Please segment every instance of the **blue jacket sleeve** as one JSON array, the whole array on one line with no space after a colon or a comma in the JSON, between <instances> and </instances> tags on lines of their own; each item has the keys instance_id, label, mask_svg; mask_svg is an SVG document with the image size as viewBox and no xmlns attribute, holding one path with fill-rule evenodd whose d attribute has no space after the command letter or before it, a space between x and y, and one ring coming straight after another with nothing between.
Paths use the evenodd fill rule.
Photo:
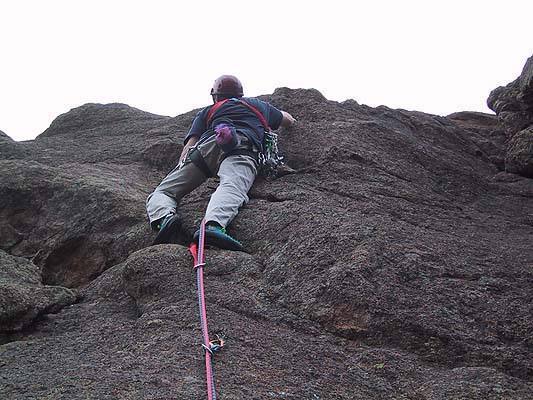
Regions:
<instances>
[{"instance_id":1,"label":"blue jacket sleeve","mask_svg":"<svg viewBox=\"0 0 533 400\"><path fill-rule=\"evenodd\" d=\"M267 120L271 129L275 130L279 128L281 124L283 117L283 115L280 110L268 103L266 103L269 109L268 116Z\"/></svg>"},{"instance_id":2,"label":"blue jacket sleeve","mask_svg":"<svg viewBox=\"0 0 533 400\"><path fill-rule=\"evenodd\" d=\"M255 107L259 109L259 110L263 115L267 121L271 129L274 130L278 129L280 127L283 117L282 112L269 103L255 98L246 98L245 100Z\"/></svg>"},{"instance_id":3,"label":"blue jacket sleeve","mask_svg":"<svg viewBox=\"0 0 533 400\"><path fill-rule=\"evenodd\" d=\"M206 118L209 107L206 107L197 113L187 134L184 139L184 144L186 144L190 137L200 137L207 129L206 122Z\"/></svg>"}]
</instances>

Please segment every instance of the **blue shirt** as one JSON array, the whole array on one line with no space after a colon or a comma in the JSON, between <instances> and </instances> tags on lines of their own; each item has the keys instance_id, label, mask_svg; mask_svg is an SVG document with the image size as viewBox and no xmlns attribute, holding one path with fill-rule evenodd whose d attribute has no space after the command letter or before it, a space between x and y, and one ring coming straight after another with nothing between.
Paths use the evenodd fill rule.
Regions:
<instances>
[{"instance_id":1,"label":"blue shirt","mask_svg":"<svg viewBox=\"0 0 533 400\"><path fill-rule=\"evenodd\" d=\"M209 136L213 134L211 128L222 122L232 125L239 132L245 135L255 144L258 149L261 149L265 130L259 119L254 112L244 105L238 102L237 99L231 99L225 103L214 113L208 126L206 121L208 112L213 105L206 107L199 112L194 119L191 127L184 140L185 144L190 137L198 137ZM244 101L254 107L264 116L270 127L274 130L279 128L283 118L282 112L267 102L254 98L240 98Z\"/></svg>"}]
</instances>

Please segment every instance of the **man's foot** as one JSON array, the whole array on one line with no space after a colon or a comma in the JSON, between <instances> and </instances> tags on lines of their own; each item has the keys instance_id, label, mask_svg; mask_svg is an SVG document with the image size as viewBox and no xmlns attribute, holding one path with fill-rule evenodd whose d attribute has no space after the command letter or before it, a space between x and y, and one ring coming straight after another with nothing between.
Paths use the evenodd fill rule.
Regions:
<instances>
[{"instance_id":1,"label":"man's foot","mask_svg":"<svg viewBox=\"0 0 533 400\"><path fill-rule=\"evenodd\" d=\"M154 229L158 231L158 233L153 242L153 245L169 243L173 243L172 240L177 233L181 225L180 221L178 216L174 214L170 214L154 222L153 225Z\"/></svg>"},{"instance_id":2,"label":"man's foot","mask_svg":"<svg viewBox=\"0 0 533 400\"><path fill-rule=\"evenodd\" d=\"M205 229L205 244L214 246L223 249L237 251L243 251L243 245L238 241L227 234L225 229L218 224L207 222ZM197 230L193 237L194 241L197 242L200 234L200 230Z\"/></svg>"}]
</instances>

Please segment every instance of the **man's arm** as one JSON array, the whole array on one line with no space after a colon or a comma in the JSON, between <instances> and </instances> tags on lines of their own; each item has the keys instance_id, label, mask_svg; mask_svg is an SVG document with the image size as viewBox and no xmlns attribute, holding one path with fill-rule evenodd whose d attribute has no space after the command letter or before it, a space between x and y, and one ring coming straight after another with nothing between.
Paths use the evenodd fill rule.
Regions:
<instances>
[{"instance_id":1,"label":"man's arm","mask_svg":"<svg viewBox=\"0 0 533 400\"><path fill-rule=\"evenodd\" d=\"M207 112L210 107L206 107L198 112L195 117L193 121L190 129L185 138L184 145L182 152L179 159L180 164L184 160L190 148L194 146L199 140L202 134L207 130L205 118Z\"/></svg>"},{"instance_id":2,"label":"man's arm","mask_svg":"<svg viewBox=\"0 0 533 400\"><path fill-rule=\"evenodd\" d=\"M195 136L191 136L187 141L184 146L182 152L180 156L179 162L182 162L186 156L188 152L188 150L198 142L199 138Z\"/></svg>"},{"instance_id":3,"label":"man's arm","mask_svg":"<svg viewBox=\"0 0 533 400\"><path fill-rule=\"evenodd\" d=\"M285 111L281 111L283 117L280 125L285 128L287 128L293 125L296 121L296 120L292 115Z\"/></svg>"}]
</instances>

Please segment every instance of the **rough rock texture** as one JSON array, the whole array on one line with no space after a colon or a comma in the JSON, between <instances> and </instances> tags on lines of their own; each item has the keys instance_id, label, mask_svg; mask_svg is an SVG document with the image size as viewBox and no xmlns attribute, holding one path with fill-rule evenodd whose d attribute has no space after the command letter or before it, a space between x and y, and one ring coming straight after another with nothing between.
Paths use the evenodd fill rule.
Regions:
<instances>
[{"instance_id":1,"label":"rough rock texture","mask_svg":"<svg viewBox=\"0 0 533 400\"><path fill-rule=\"evenodd\" d=\"M179 117L174 120L140 111L124 105L111 104L106 106L89 104L58 117L46 131L34 141L10 143L11 147L2 149L0 185L0 231L9 233L0 237L0 247L17 256L31 257L43 271L43 280L47 283L72 287L85 283L122 259L135 250L151 243L150 232L145 222L144 201L159 177L154 168L169 169L176 159L177 138L171 134L174 130L183 129L183 120L188 117Z\"/></svg>"},{"instance_id":2,"label":"rough rock texture","mask_svg":"<svg viewBox=\"0 0 533 400\"><path fill-rule=\"evenodd\" d=\"M226 336L227 346L214 362L220 399L528 399L533 397L532 286L533 180L498 170L496 161L502 155L502 132L491 116L461 112L449 118L383 107L371 108L351 100L340 103L326 100L318 91L281 89L265 99L294 115L300 122L292 129L279 132L287 163L297 171L270 182L258 179L250 193L250 200L229 228L245 244L247 253L208 250L206 285L210 331ZM3 233L0 245L12 254L35 258L45 282L80 287L83 299L59 313L41 318L29 331L10 336L11 342L0 347L0 397L23 399L188 399L206 396L192 259L182 244L147 247L152 238L144 213L144 198L174 164L194 112L173 118L155 116L120 105L85 105L60 117L44 135L31 142L16 143L17 149L2 155L1 166L0 209ZM180 210L184 223L182 243L198 226L215 183L211 181L184 199Z\"/></svg>"},{"instance_id":3,"label":"rough rock texture","mask_svg":"<svg viewBox=\"0 0 533 400\"><path fill-rule=\"evenodd\" d=\"M140 123L168 119L165 117L145 112L127 105L118 103L108 104L103 108L100 104L88 103L59 116L55 119L49 128L40 135L40 139L65 134L70 134L74 131L89 131L101 128L105 128L109 135L121 135L125 132L121 127L127 129L126 126L130 126L133 121Z\"/></svg>"},{"instance_id":4,"label":"rough rock texture","mask_svg":"<svg viewBox=\"0 0 533 400\"><path fill-rule=\"evenodd\" d=\"M42 285L39 269L30 261L23 258L11 256L0 249L0 333L6 333L20 330L29 325L39 316L46 313L56 312L64 306L74 303L77 295L73 291L62 287Z\"/></svg>"},{"instance_id":5,"label":"rough rock texture","mask_svg":"<svg viewBox=\"0 0 533 400\"><path fill-rule=\"evenodd\" d=\"M480 153L486 155L490 161L494 163L499 170L505 171L506 142L507 138L504 130L499 123L498 118L494 115L487 114L479 112L458 112L446 116L451 120L466 131L470 133L470 139L476 143L480 150Z\"/></svg>"},{"instance_id":6,"label":"rough rock texture","mask_svg":"<svg viewBox=\"0 0 533 400\"><path fill-rule=\"evenodd\" d=\"M516 172L528 177L533 178L533 125L530 125L529 127L520 131L510 138L508 145L506 160L505 159L507 170L511 172Z\"/></svg>"},{"instance_id":7,"label":"rough rock texture","mask_svg":"<svg viewBox=\"0 0 533 400\"><path fill-rule=\"evenodd\" d=\"M533 123L533 56L527 60L520 76L514 81L504 87L499 87L492 91L488 99L487 104L497 115L509 138L506 154L505 165L507 171L529 177L533 177L533 135L532 131Z\"/></svg>"},{"instance_id":8,"label":"rough rock texture","mask_svg":"<svg viewBox=\"0 0 533 400\"><path fill-rule=\"evenodd\" d=\"M0 129L0 142L3 141L13 141L9 136L2 131Z\"/></svg>"}]
</instances>

